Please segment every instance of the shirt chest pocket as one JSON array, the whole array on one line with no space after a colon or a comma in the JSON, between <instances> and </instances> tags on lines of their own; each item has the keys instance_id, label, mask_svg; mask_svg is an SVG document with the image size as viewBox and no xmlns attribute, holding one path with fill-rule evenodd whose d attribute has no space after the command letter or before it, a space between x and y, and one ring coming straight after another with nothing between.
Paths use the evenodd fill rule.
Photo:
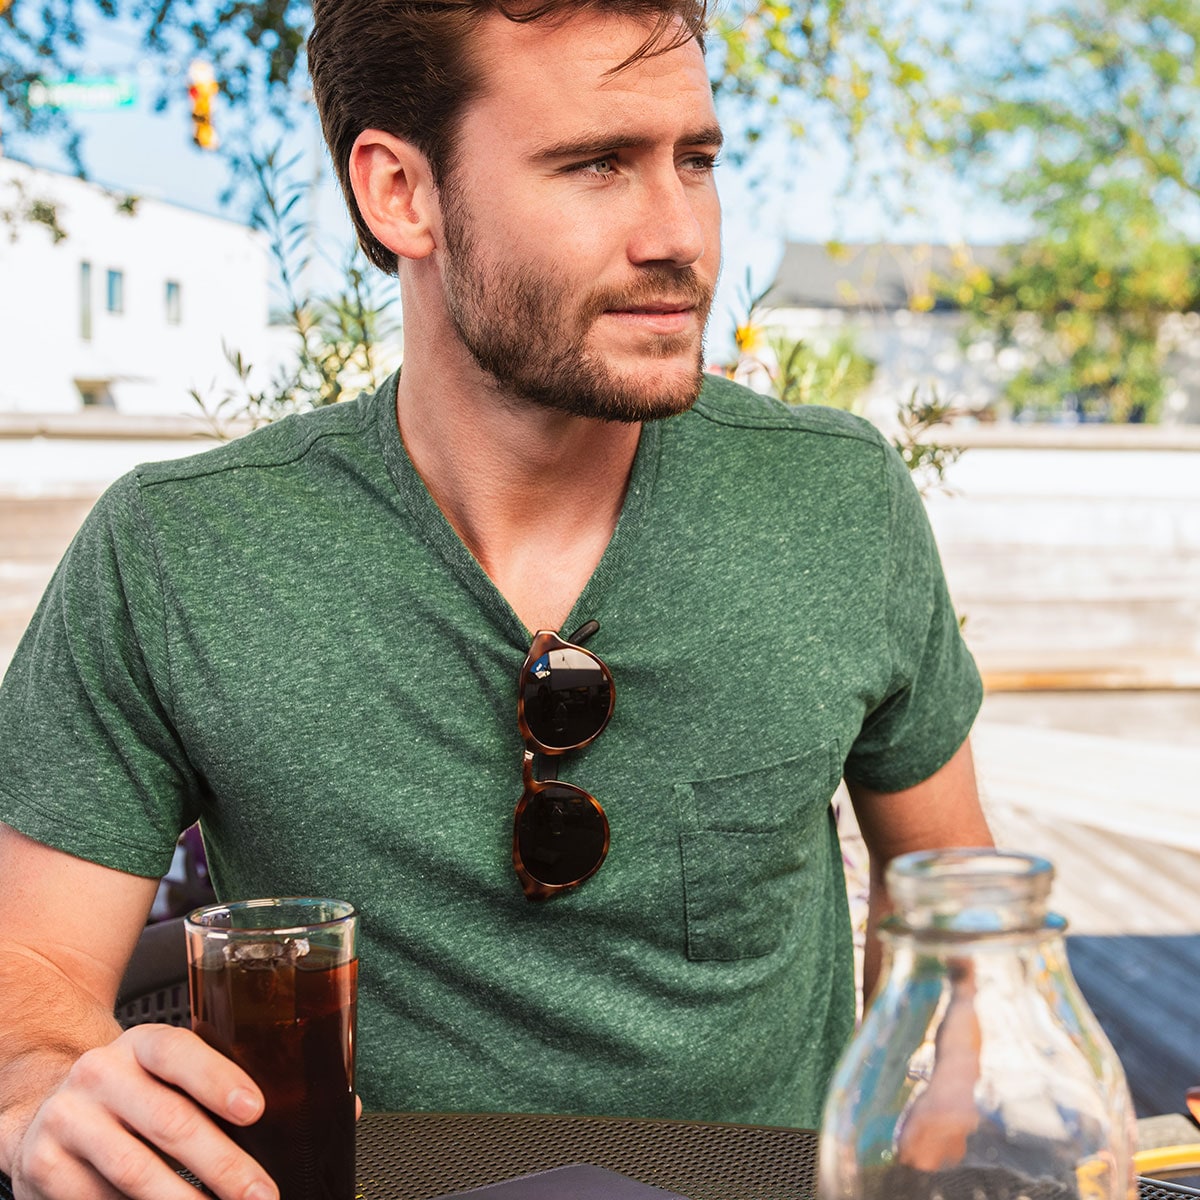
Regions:
<instances>
[{"instance_id":1,"label":"shirt chest pocket","mask_svg":"<svg viewBox=\"0 0 1200 1200\"><path fill-rule=\"evenodd\" d=\"M831 839L837 839L828 804L841 778L841 764L836 745L828 745L776 764L735 775L680 783L674 789L681 819L680 847L683 866L687 953L691 960L731 960L765 956L779 947L803 919L803 914L828 881Z\"/></svg>"}]
</instances>

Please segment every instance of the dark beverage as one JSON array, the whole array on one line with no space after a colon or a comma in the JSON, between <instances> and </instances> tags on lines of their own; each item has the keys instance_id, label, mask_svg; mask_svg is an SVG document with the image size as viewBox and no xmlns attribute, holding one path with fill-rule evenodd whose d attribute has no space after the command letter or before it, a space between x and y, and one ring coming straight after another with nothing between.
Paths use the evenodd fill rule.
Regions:
<instances>
[{"instance_id":1,"label":"dark beverage","mask_svg":"<svg viewBox=\"0 0 1200 1200\"><path fill-rule=\"evenodd\" d=\"M204 1040L243 1067L264 1092L265 1114L250 1127L223 1126L232 1138L262 1165L278 1185L282 1200L354 1200L356 1192L354 1149L355 1101L353 1072L357 959L346 962L336 950L293 939L227 945L223 962L192 963L189 969L193 1028Z\"/></svg>"}]
</instances>

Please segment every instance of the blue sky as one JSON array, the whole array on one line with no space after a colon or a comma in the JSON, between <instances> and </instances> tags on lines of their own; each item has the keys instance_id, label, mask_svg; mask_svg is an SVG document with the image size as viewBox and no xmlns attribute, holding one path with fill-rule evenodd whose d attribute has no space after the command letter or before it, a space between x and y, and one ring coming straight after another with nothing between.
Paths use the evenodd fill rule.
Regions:
<instances>
[{"instance_id":1,"label":"blue sky","mask_svg":"<svg viewBox=\"0 0 1200 1200\"><path fill-rule=\"evenodd\" d=\"M724 211L724 267L709 333L709 357L719 358L727 352L736 317L743 315L747 273L756 290L769 283L787 240L900 241L945 240L995 241L1021 235L1021 220L941 175L929 175L908 199L917 211L900 220L875 196L862 189L847 196L841 191L847 153L836 137L817 132L808 143L788 149L783 140L759 150L750 169L727 162L717 170ZM171 63L144 55L132 28L93 17L83 74L117 73L138 79L140 95L135 106L106 113L75 114L75 123L85 134L84 155L91 176L106 185L239 220L246 218L245 202L222 208L219 200L230 179L221 157L192 146L186 94L187 61ZM316 199L321 249L330 261L341 261L352 232L319 139L315 117L303 122L289 135L289 150L304 157L299 170L307 178L317 167L324 181ZM60 170L70 169L64 155L54 142L13 136L7 134L5 151L37 165ZM178 78L177 94L163 113L153 112L153 99L163 79ZM223 113L218 99L215 121L219 130ZM279 134L264 130L264 147Z\"/></svg>"}]
</instances>

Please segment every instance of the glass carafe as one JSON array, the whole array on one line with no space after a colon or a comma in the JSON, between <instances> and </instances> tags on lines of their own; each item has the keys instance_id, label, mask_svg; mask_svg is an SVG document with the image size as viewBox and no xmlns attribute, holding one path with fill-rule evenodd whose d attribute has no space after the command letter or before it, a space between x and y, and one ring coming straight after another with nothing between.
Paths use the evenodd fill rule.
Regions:
<instances>
[{"instance_id":1,"label":"glass carafe","mask_svg":"<svg viewBox=\"0 0 1200 1200\"><path fill-rule=\"evenodd\" d=\"M1069 972L1063 940L1065 920L1046 911L1054 869L1046 859L1011 852L963 849L905 855L890 864L886 877L894 914L883 922L884 970L861 1026L838 1065L827 1100L820 1137L820 1200L1130 1200L1137 1195L1133 1161L1136 1131L1133 1108L1121 1064Z\"/></svg>"}]
</instances>

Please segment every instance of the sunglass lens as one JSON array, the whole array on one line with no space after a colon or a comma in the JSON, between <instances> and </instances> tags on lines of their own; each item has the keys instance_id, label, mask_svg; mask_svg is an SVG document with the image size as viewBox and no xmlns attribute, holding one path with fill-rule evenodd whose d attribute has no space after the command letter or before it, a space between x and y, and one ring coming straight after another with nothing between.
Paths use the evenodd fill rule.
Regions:
<instances>
[{"instance_id":1,"label":"sunglass lens","mask_svg":"<svg viewBox=\"0 0 1200 1200\"><path fill-rule=\"evenodd\" d=\"M517 824L518 848L526 871L540 882L551 885L566 885L580 880L596 869L604 858L607 839L607 823L602 811L586 794L569 786L550 783L528 798Z\"/></svg>"},{"instance_id":2,"label":"sunglass lens","mask_svg":"<svg viewBox=\"0 0 1200 1200\"><path fill-rule=\"evenodd\" d=\"M524 675L523 696L525 721L532 735L543 745L552 749L567 749L577 746L595 736L604 725L611 709L611 681L605 670L595 657L574 647L550 649L532 664Z\"/></svg>"}]
</instances>

